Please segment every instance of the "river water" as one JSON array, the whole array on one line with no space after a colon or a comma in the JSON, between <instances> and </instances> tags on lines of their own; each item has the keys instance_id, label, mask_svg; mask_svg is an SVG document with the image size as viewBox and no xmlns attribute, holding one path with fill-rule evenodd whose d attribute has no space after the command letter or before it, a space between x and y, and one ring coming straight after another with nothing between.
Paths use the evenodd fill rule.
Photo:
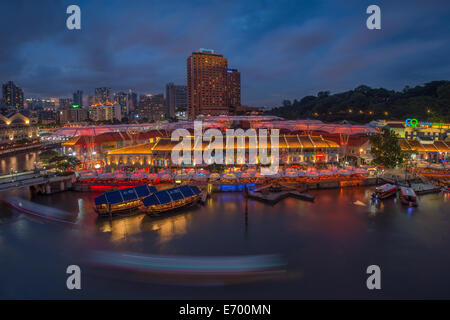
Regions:
<instances>
[{"instance_id":1,"label":"river water","mask_svg":"<svg viewBox=\"0 0 450 320\"><path fill-rule=\"evenodd\" d=\"M447 194L435 194L420 196L418 208L406 208L395 199L386 200L378 206L370 203L372 187L312 191L316 196L316 202L310 203L294 199L286 199L273 206L246 199L239 193L216 193L206 204L168 215L152 217L141 214L111 219L97 217L92 208L92 200L98 193L65 192L48 196L34 196L33 201L79 214L77 224L72 226L51 223L19 213L2 204L0 208L0 298L57 298L72 299L81 298L216 299L375 298L450 298L450 201ZM85 255L96 250L157 256L239 256L273 254L283 257L287 265L283 276L247 283L219 284L166 283L137 280L126 270L112 277L101 269L86 263ZM31 170L36 154L28 154L0 160L2 172L7 172L12 167ZM82 271L82 290L68 290L66 286L66 269L68 265L79 265ZM368 265L378 265L381 269L381 290L368 290L366 286ZM31 199L29 191L25 188L8 193Z\"/></svg>"}]
</instances>

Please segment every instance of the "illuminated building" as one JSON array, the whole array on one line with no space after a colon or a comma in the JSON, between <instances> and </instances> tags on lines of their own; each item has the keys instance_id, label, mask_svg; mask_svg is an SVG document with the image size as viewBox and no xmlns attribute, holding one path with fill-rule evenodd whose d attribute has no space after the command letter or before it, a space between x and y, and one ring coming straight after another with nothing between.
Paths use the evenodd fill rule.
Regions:
<instances>
[{"instance_id":1,"label":"illuminated building","mask_svg":"<svg viewBox=\"0 0 450 320\"><path fill-rule=\"evenodd\" d=\"M6 116L0 115L0 144L9 144L15 141L23 139L33 139L39 137L38 132L38 127L32 124L31 123L30 119L26 117L20 113L14 113Z\"/></svg>"},{"instance_id":2,"label":"illuminated building","mask_svg":"<svg viewBox=\"0 0 450 320\"><path fill-rule=\"evenodd\" d=\"M73 122L83 122L87 120L88 115L86 110L80 106L74 103L70 109L70 121Z\"/></svg>"},{"instance_id":3,"label":"illuminated building","mask_svg":"<svg viewBox=\"0 0 450 320\"><path fill-rule=\"evenodd\" d=\"M103 87L101 88L96 88L95 91L95 103L99 103L101 104L106 103L106 102L111 100L110 97L110 93L111 89L109 88Z\"/></svg>"},{"instance_id":4,"label":"illuminated building","mask_svg":"<svg viewBox=\"0 0 450 320\"><path fill-rule=\"evenodd\" d=\"M14 82L10 81L5 84L4 83L2 87L3 103L8 107L23 108L24 104L24 98L22 89L15 85Z\"/></svg>"},{"instance_id":5,"label":"illuminated building","mask_svg":"<svg viewBox=\"0 0 450 320\"><path fill-rule=\"evenodd\" d=\"M392 130L397 134L399 138L403 138L411 140L418 139L445 140L450 136L450 124L448 123L436 122L422 121L415 119L406 119L403 121L388 121L384 120L380 121L374 121L373 125L379 128L386 127Z\"/></svg>"},{"instance_id":6,"label":"illuminated building","mask_svg":"<svg viewBox=\"0 0 450 320\"><path fill-rule=\"evenodd\" d=\"M82 108L83 106L83 91L78 90L74 93L73 94L73 104L76 105L77 105Z\"/></svg>"},{"instance_id":7,"label":"illuminated building","mask_svg":"<svg viewBox=\"0 0 450 320\"><path fill-rule=\"evenodd\" d=\"M425 139L423 140L419 138L415 140L403 139L399 139L399 143L403 151L413 151L414 153L412 156L413 160L435 160L448 159L450 152L450 142L448 141Z\"/></svg>"},{"instance_id":8,"label":"illuminated building","mask_svg":"<svg viewBox=\"0 0 450 320\"><path fill-rule=\"evenodd\" d=\"M139 115L140 119L145 119L150 122L155 121L159 121L164 120L164 98L163 94L159 94L155 95L147 94L149 95L141 95L139 103L138 108L135 112Z\"/></svg>"},{"instance_id":9,"label":"illuminated building","mask_svg":"<svg viewBox=\"0 0 450 320\"><path fill-rule=\"evenodd\" d=\"M327 140L320 136L300 135L280 135L279 142L279 154L280 164L294 164L302 162L318 163L335 162L339 162L339 145L333 141ZM159 137L146 143L138 145L110 151L107 155L107 163L112 166L128 165L129 164L145 166L180 166L181 164L171 163L171 153L174 148L179 142L177 141L172 141L170 137ZM200 148L204 151L209 146L209 142L194 141L194 137L191 135L191 158L194 159L194 149ZM245 160L248 164L249 154L249 144L247 140L245 144ZM237 141L234 146L234 153L238 147ZM225 154L226 144L224 144L223 149Z\"/></svg>"},{"instance_id":10,"label":"illuminated building","mask_svg":"<svg viewBox=\"0 0 450 320\"><path fill-rule=\"evenodd\" d=\"M127 117L128 117L129 111L129 105L128 98L128 94L124 92L118 92L114 97L114 101L121 106L121 110L122 116Z\"/></svg>"},{"instance_id":11,"label":"illuminated building","mask_svg":"<svg viewBox=\"0 0 450 320\"><path fill-rule=\"evenodd\" d=\"M187 107L187 87L180 85L175 85L172 83L168 83L166 86L166 106L167 108L166 113L169 118L174 118L177 112L186 111Z\"/></svg>"},{"instance_id":12,"label":"illuminated building","mask_svg":"<svg viewBox=\"0 0 450 320\"><path fill-rule=\"evenodd\" d=\"M227 69L227 86L226 90L227 94L227 98L226 105L231 106L230 114L236 114L236 108L241 106L241 81L240 72L235 69Z\"/></svg>"},{"instance_id":13,"label":"illuminated building","mask_svg":"<svg viewBox=\"0 0 450 320\"><path fill-rule=\"evenodd\" d=\"M59 101L59 108L62 109L69 109L71 108L73 104L73 100L70 98L60 98Z\"/></svg>"},{"instance_id":14,"label":"illuminated building","mask_svg":"<svg viewBox=\"0 0 450 320\"><path fill-rule=\"evenodd\" d=\"M89 117L91 120L96 122L101 121L111 121L116 120L121 121L122 118L121 107L119 104L107 101L103 104L98 103L90 106L89 109Z\"/></svg>"},{"instance_id":15,"label":"illuminated building","mask_svg":"<svg viewBox=\"0 0 450 320\"><path fill-rule=\"evenodd\" d=\"M223 55L215 54L213 50L201 49L197 52L193 52L187 59L187 93L188 119L194 119L199 115L224 115L231 114L233 110L231 108L233 103L240 102L240 75L238 71L234 69L228 69L228 61Z\"/></svg>"}]
</instances>

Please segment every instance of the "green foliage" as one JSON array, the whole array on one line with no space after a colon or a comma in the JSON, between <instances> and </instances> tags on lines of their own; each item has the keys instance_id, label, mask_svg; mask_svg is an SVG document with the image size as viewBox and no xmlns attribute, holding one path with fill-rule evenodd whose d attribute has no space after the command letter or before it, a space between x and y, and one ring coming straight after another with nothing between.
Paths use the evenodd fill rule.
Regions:
<instances>
[{"instance_id":1,"label":"green foliage","mask_svg":"<svg viewBox=\"0 0 450 320\"><path fill-rule=\"evenodd\" d=\"M40 159L47 167L54 168L62 172L66 172L70 169L74 170L77 166L82 163L76 158L71 156L67 156L53 150L47 150L42 152L39 156Z\"/></svg>"},{"instance_id":2,"label":"green foliage","mask_svg":"<svg viewBox=\"0 0 450 320\"><path fill-rule=\"evenodd\" d=\"M377 134L370 137L371 149L371 153L374 158L373 163L374 165L379 166L383 165L387 168L393 168L401 165L404 161L410 157L410 154L401 150L401 148L398 142L398 139L394 131L387 129L383 129L382 133Z\"/></svg>"},{"instance_id":3,"label":"green foliage","mask_svg":"<svg viewBox=\"0 0 450 320\"><path fill-rule=\"evenodd\" d=\"M283 100L282 106L272 109L268 113L289 119L312 118L330 122L347 120L364 123L377 119L403 120L407 118L415 118L423 121L444 122L450 122L450 81L433 81L424 85L411 88L407 86L400 92L380 88L376 89L363 85L352 90L331 95L328 91L321 91L315 96L307 96L298 101Z\"/></svg>"}]
</instances>

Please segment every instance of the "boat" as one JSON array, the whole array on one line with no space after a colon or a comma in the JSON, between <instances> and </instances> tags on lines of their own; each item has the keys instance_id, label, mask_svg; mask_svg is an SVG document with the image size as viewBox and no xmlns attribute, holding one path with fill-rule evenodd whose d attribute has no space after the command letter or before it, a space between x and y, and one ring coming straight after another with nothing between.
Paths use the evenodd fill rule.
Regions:
<instances>
[{"instance_id":1,"label":"boat","mask_svg":"<svg viewBox=\"0 0 450 320\"><path fill-rule=\"evenodd\" d=\"M417 198L416 194L412 188L404 187L400 187L400 189L399 196L402 203L402 204L407 205L411 207L416 207L417 205Z\"/></svg>"},{"instance_id":2,"label":"boat","mask_svg":"<svg viewBox=\"0 0 450 320\"><path fill-rule=\"evenodd\" d=\"M388 198L395 195L397 190L397 186L390 184L385 184L381 186L376 188L376 190L372 195L373 198L380 199L380 200Z\"/></svg>"},{"instance_id":3,"label":"boat","mask_svg":"<svg viewBox=\"0 0 450 320\"><path fill-rule=\"evenodd\" d=\"M12 208L16 209L21 212L35 216L45 219L58 222L69 223L74 224L76 219L76 215L72 213L61 210L55 208L42 205L38 204L34 202L28 201L16 196L12 196L10 197L6 197L1 200Z\"/></svg>"},{"instance_id":4,"label":"boat","mask_svg":"<svg viewBox=\"0 0 450 320\"><path fill-rule=\"evenodd\" d=\"M188 185L182 185L182 186L174 188L164 190L154 193L147 197L141 200L141 206L138 208L142 211L148 213L161 213L170 211L186 207L193 205L198 202L201 197L201 193L200 189L196 186Z\"/></svg>"},{"instance_id":5,"label":"boat","mask_svg":"<svg viewBox=\"0 0 450 320\"><path fill-rule=\"evenodd\" d=\"M103 194L99 196L94 199L94 207L96 212L101 215L106 214L126 211L139 208L138 207L142 204L141 200L146 197L157 192L157 190L154 186L144 185L139 185L141 186L132 187L114 191L110 191Z\"/></svg>"}]
</instances>

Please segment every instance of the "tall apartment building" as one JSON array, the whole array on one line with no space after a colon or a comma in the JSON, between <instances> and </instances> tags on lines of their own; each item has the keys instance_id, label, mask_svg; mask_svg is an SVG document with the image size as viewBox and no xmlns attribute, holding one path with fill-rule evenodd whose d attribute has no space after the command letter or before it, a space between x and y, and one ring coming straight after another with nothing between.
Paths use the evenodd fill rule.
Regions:
<instances>
[{"instance_id":1,"label":"tall apartment building","mask_svg":"<svg viewBox=\"0 0 450 320\"><path fill-rule=\"evenodd\" d=\"M115 94L114 98L114 102L119 104L121 106L121 110L122 114L124 117L128 117L129 111L129 107L128 94L124 92L119 92Z\"/></svg>"},{"instance_id":2,"label":"tall apartment building","mask_svg":"<svg viewBox=\"0 0 450 320\"><path fill-rule=\"evenodd\" d=\"M71 109L73 104L73 100L70 98L59 98L59 108L62 109Z\"/></svg>"},{"instance_id":3,"label":"tall apartment building","mask_svg":"<svg viewBox=\"0 0 450 320\"><path fill-rule=\"evenodd\" d=\"M109 88L103 87L101 88L96 88L95 91L95 102L98 103L106 103L107 101L111 101L110 96L111 89Z\"/></svg>"},{"instance_id":4,"label":"tall apartment building","mask_svg":"<svg viewBox=\"0 0 450 320\"><path fill-rule=\"evenodd\" d=\"M138 107L136 111L140 118L141 119L146 119L149 121L159 121L164 120L164 95L160 94L154 95L149 94L147 95L141 95L140 98Z\"/></svg>"},{"instance_id":5,"label":"tall apartment building","mask_svg":"<svg viewBox=\"0 0 450 320\"><path fill-rule=\"evenodd\" d=\"M186 111L187 107L187 87L182 85L176 85L172 83L168 83L166 86L166 116L170 118L175 117L176 110Z\"/></svg>"},{"instance_id":6,"label":"tall apartment building","mask_svg":"<svg viewBox=\"0 0 450 320\"><path fill-rule=\"evenodd\" d=\"M116 120L121 121L122 119L121 107L119 104L108 102L104 104L94 104L89 107L89 119L96 122L101 121L111 121Z\"/></svg>"},{"instance_id":7,"label":"tall apartment building","mask_svg":"<svg viewBox=\"0 0 450 320\"><path fill-rule=\"evenodd\" d=\"M8 107L15 107L19 109L23 108L24 104L24 99L23 90L19 87L14 84L14 82L10 81L5 84L3 84L2 89L3 103Z\"/></svg>"},{"instance_id":8,"label":"tall apartment building","mask_svg":"<svg viewBox=\"0 0 450 320\"><path fill-rule=\"evenodd\" d=\"M77 91L73 93L73 103L74 105L78 105L79 107L83 107L83 91L77 90Z\"/></svg>"},{"instance_id":9,"label":"tall apartment building","mask_svg":"<svg viewBox=\"0 0 450 320\"><path fill-rule=\"evenodd\" d=\"M223 55L217 54L212 50L200 49L199 52L194 52L187 59L187 93L188 119L194 119L199 115L219 115L232 113L232 104L240 100L240 73L235 69L228 69L228 61ZM239 92L239 97L235 97L237 92Z\"/></svg>"},{"instance_id":10,"label":"tall apartment building","mask_svg":"<svg viewBox=\"0 0 450 320\"><path fill-rule=\"evenodd\" d=\"M230 113L234 114L236 112L236 108L241 106L241 81L240 72L235 69L227 69L227 89L226 87L227 94L227 104L230 108Z\"/></svg>"}]
</instances>

